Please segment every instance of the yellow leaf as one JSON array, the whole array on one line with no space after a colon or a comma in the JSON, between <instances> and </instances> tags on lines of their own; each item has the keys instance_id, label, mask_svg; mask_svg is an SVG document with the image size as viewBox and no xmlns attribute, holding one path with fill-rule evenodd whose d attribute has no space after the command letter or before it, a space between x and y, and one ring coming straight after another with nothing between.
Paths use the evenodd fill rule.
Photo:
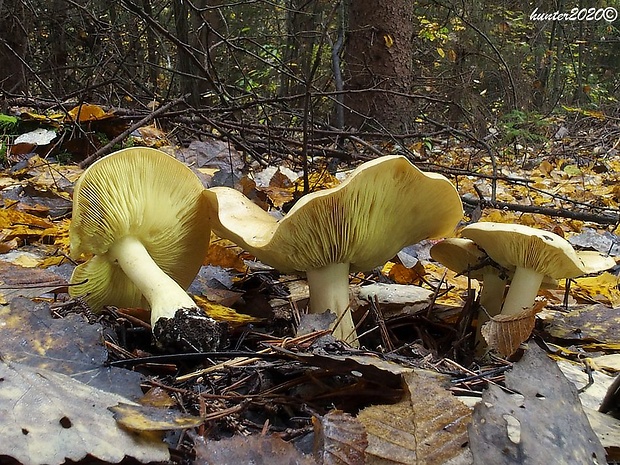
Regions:
<instances>
[{"instance_id":1,"label":"yellow leaf","mask_svg":"<svg viewBox=\"0 0 620 465\"><path fill-rule=\"evenodd\" d=\"M437 49L437 53L443 58L445 58L445 54L446 55L443 49L439 47Z\"/></svg>"},{"instance_id":2,"label":"yellow leaf","mask_svg":"<svg viewBox=\"0 0 620 465\"><path fill-rule=\"evenodd\" d=\"M224 240L219 240L216 242L212 242L209 248L205 263L224 268L231 269L244 273L247 271L247 267L240 255L242 251L240 248L228 241Z\"/></svg>"},{"instance_id":3,"label":"yellow leaf","mask_svg":"<svg viewBox=\"0 0 620 465\"><path fill-rule=\"evenodd\" d=\"M199 307L203 309L209 316L217 320L226 322L232 326L240 326L261 321L261 319L244 314L239 313L235 310L229 307L214 303L208 300L207 298L199 296L194 296L194 299Z\"/></svg>"},{"instance_id":4,"label":"yellow leaf","mask_svg":"<svg viewBox=\"0 0 620 465\"><path fill-rule=\"evenodd\" d=\"M605 272L597 276L591 277L577 278L571 288L573 294L591 301L607 304L615 308L620 306L620 290L617 289L620 282L618 277L608 272Z\"/></svg>"},{"instance_id":5,"label":"yellow leaf","mask_svg":"<svg viewBox=\"0 0 620 465\"><path fill-rule=\"evenodd\" d=\"M0 229L2 229L2 240L9 240L16 237L35 236L41 236L44 230L53 226L51 222L39 217L13 209L0 209Z\"/></svg>"},{"instance_id":6,"label":"yellow leaf","mask_svg":"<svg viewBox=\"0 0 620 465\"><path fill-rule=\"evenodd\" d=\"M84 104L75 107L68 112L69 116L70 116L72 121L82 122L89 121L95 121L109 118L113 116L113 113L109 113L105 112L102 108L97 105Z\"/></svg>"},{"instance_id":7,"label":"yellow leaf","mask_svg":"<svg viewBox=\"0 0 620 465\"><path fill-rule=\"evenodd\" d=\"M394 42L394 41L393 37L389 34L384 34L383 36L386 47L388 47L389 48L393 46Z\"/></svg>"}]
</instances>

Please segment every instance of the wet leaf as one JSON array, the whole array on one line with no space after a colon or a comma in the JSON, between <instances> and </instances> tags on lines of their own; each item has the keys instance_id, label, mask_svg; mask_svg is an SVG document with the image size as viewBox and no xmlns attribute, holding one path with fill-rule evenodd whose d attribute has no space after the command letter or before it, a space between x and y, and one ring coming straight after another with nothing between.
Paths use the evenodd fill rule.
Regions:
<instances>
[{"instance_id":1,"label":"wet leaf","mask_svg":"<svg viewBox=\"0 0 620 465\"><path fill-rule=\"evenodd\" d=\"M606 464L605 451L592 429L582 408L575 388L562 374L558 368L537 345L531 343L522 360L514 365L513 369L505 374L506 386L521 396L508 393L492 383L474 410L473 420L469 428L469 437L475 465L520 465L525 463L538 464Z\"/></svg>"},{"instance_id":2,"label":"wet leaf","mask_svg":"<svg viewBox=\"0 0 620 465\"><path fill-rule=\"evenodd\" d=\"M555 318L547 329L548 333L552 336L557 338L571 340L596 341L602 342L608 344L616 344L620 343L620 333L618 329L620 326L620 314L617 308L610 308L604 305L598 304L594 304L574 310L566 314L561 318Z\"/></svg>"},{"instance_id":3,"label":"wet leaf","mask_svg":"<svg viewBox=\"0 0 620 465\"><path fill-rule=\"evenodd\" d=\"M285 464L306 465L317 465L316 461L310 456L304 455L291 444L276 436L269 436L256 435L247 437L237 436L219 441L207 440L201 437L194 439L196 458L193 465L239 465L244 464L267 465Z\"/></svg>"},{"instance_id":4,"label":"wet leaf","mask_svg":"<svg viewBox=\"0 0 620 465\"><path fill-rule=\"evenodd\" d=\"M49 271L43 270L26 268L17 264L0 261L0 293L5 303L16 297L37 297L43 294L57 290L66 286L67 282L62 278L56 274Z\"/></svg>"},{"instance_id":5,"label":"wet leaf","mask_svg":"<svg viewBox=\"0 0 620 465\"><path fill-rule=\"evenodd\" d=\"M103 366L109 355L102 344L102 330L99 324L88 324L82 315L72 314L60 319L53 319L48 305L44 303L36 305L26 298L18 298L11 301L10 305L0 306L0 354L5 360L24 363L34 367L48 369L71 376L76 380L85 382L94 387L107 391L115 392L125 397L136 399L142 395L139 385L141 377L138 373L123 369Z\"/></svg>"},{"instance_id":6,"label":"wet leaf","mask_svg":"<svg viewBox=\"0 0 620 465\"><path fill-rule=\"evenodd\" d=\"M4 455L15 459L24 465L36 465L41 464L58 465L70 460L77 461L89 455L107 462L116 463L122 460L125 456L132 457L143 463L167 460L169 456L167 446L156 436L139 435L120 429L107 409L121 402L130 402L119 395L105 392L79 382L67 376L41 368L33 368L19 363L0 360L0 456Z\"/></svg>"}]
</instances>

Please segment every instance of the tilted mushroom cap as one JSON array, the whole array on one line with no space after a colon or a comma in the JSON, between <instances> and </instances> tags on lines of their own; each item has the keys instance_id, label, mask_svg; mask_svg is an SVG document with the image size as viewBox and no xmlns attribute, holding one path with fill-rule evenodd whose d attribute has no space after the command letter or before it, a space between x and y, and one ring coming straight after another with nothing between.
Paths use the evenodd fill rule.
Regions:
<instances>
[{"instance_id":1,"label":"tilted mushroom cap","mask_svg":"<svg viewBox=\"0 0 620 465\"><path fill-rule=\"evenodd\" d=\"M494 261L507 268L521 267L535 270L538 273L556 279L575 277L585 274L585 267L570 243L557 234L522 225L488 222L479 222L467 226L461 231L461 235L472 240L490 256Z\"/></svg>"},{"instance_id":2,"label":"tilted mushroom cap","mask_svg":"<svg viewBox=\"0 0 620 465\"><path fill-rule=\"evenodd\" d=\"M452 235L457 224L462 217L462 205L455 187L442 175L422 172L402 156L385 156L360 165L340 186L305 195L282 220L278 221L233 189L218 187L209 189L207 193L218 210L211 221L215 233L234 241L264 262L283 272L298 272L321 268L331 263L350 263L350 271L365 271L382 264L394 256L403 247L428 238Z\"/></svg>"},{"instance_id":3,"label":"tilted mushroom cap","mask_svg":"<svg viewBox=\"0 0 620 465\"><path fill-rule=\"evenodd\" d=\"M491 263L485 265L485 261L489 256L477 246L475 242L469 239L458 237L451 237L443 240L434 244L430 250L430 254L433 259L443 265L447 268L459 274L464 274L468 273L471 277L478 280L483 280L484 270L488 270L492 267ZM497 274L501 271L497 268L496 272ZM510 268L514 271L514 266Z\"/></svg>"},{"instance_id":4,"label":"tilted mushroom cap","mask_svg":"<svg viewBox=\"0 0 620 465\"><path fill-rule=\"evenodd\" d=\"M71 296L83 295L95 312L105 305L139 306L145 304L141 293L120 268L106 254L112 245L121 238L132 237L142 243L155 263L185 290L189 286L199 270L208 249L210 232L208 214L202 194L204 188L197 176L181 162L163 152L150 148L138 147L121 150L99 160L86 170L75 186L73 216L70 228L71 253L73 257L96 255L76 268L72 277L72 283L81 283L70 287Z\"/></svg>"},{"instance_id":5,"label":"tilted mushroom cap","mask_svg":"<svg viewBox=\"0 0 620 465\"><path fill-rule=\"evenodd\" d=\"M584 264L585 274L595 274L612 268L617 265L614 257L603 255L597 251L583 250L576 251L578 256L583 263Z\"/></svg>"}]
</instances>

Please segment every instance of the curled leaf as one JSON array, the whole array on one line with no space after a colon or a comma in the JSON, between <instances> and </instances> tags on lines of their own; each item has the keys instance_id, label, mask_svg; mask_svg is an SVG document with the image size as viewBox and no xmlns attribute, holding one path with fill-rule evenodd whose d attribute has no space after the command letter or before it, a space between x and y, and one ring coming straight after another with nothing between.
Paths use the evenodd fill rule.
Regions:
<instances>
[{"instance_id":1,"label":"curled leaf","mask_svg":"<svg viewBox=\"0 0 620 465\"><path fill-rule=\"evenodd\" d=\"M535 316L546 304L546 300L539 300L531 307L516 315L498 315L490 318L492 319L482 326L481 332L490 349L494 349L504 356L508 356L514 353L522 342L528 339L535 325Z\"/></svg>"}]
</instances>

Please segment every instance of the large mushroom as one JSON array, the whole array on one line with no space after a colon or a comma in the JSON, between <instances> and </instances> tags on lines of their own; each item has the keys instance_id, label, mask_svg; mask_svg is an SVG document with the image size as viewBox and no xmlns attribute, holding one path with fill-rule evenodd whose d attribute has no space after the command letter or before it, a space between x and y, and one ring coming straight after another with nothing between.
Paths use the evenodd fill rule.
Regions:
<instances>
[{"instance_id":1,"label":"large mushroom","mask_svg":"<svg viewBox=\"0 0 620 465\"><path fill-rule=\"evenodd\" d=\"M416 243L423 239L451 235L462 216L462 205L455 187L443 175L421 172L403 156L384 156L361 165L337 187L309 194L299 200L284 218L279 221L234 189L219 187L209 189L204 193L212 200L208 203L214 208L211 224L215 233L236 243L264 262L283 272L305 273L310 289L310 313L321 313L329 309L339 317L340 322L334 329L334 336L355 344L357 337L349 309L349 271L366 271L383 264L397 253L404 246Z\"/></svg>"},{"instance_id":2,"label":"large mushroom","mask_svg":"<svg viewBox=\"0 0 620 465\"><path fill-rule=\"evenodd\" d=\"M104 305L131 307L150 307L152 328L157 341L168 348L192 348L198 350L213 350L220 345L222 327L198 308L186 291L201 267L209 245L210 230L202 183L192 171L182 163L163 152L149 148L138 147L121 150L101 159L89 167L76 183L73 198L73 214L70 229L71 254L75 258L85 257L89 260L76 267L71 278L70 295L82 297L94 311L100 311Z\"/></svg>"},{"instance_id":3,"label":"large mushroom","mask_svg":"<svg viewBox=\"0 0 620 465\"><path fill-rule=\"evenodd\" d=\"M516 315L533 306L538 292L545 277L556 279L571 278L594 272L599 272L614 266L616 262L611 258L597 254L576 252L569 242L557 234L522 225L487 222L480 222L465 226L460 235L473 241L488 254L490 258L504 267L516 269L501 310L501 315Z\"/></svg>"}]
</instances>

